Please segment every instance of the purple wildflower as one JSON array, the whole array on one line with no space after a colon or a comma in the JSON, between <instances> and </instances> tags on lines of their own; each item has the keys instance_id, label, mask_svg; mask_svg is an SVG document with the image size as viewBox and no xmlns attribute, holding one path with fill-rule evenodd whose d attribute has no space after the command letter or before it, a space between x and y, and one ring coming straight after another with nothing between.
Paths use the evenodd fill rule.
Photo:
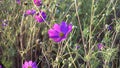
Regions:
<instances>
[{"instance_id":1,"label":"purple wildflower","mask_svg":"<svg viewBox=\"0 0 120 68\"><path fill-rule=\"evenodd\" d=\"M7 20L3 20L2 23L1 27L2 25L2 29L3 29L8 25L8 21Z\"/></svg>"},{"instance_id":2,"label":"purple wildflower","mask_svg":"<svg viewBox=\"0 0 120 68\"><path fill-rule=\"evenodd\" d=\"M2 25L2 27L4 27L8 25L7 23L3 22Z\"/></svg>"},{"instance_id":3,"label":"purple wildflower","mask_svg":"<svg viewBox=\"0 0 120 68\"><path fill-rule=\"evenodd\" d=\"M68 34L72 31L72 25L71 24L67 24L67 23L63 21L63 23L62 21L60 25L58 24L54 24L53 28L49 29L48 31L49 37L53 39L55 42L59 42L67 38Z\"/></svg>"},{"instance_id":4,"label":"purple wildflower","mask_svg":"<svg viewBox=\"0 0 120 68\"><path fill-rule=\"evenodd\" d=\"M32 9L31 10L27 10L24 15L24 16L33 15L36 13L36 10Z\"/></svg>"},{"instance_id":5,"label":"purple wildflower","mask_svg":"<svg viewBox=\"0 0 120 68\"><path fill-rule=\"evenodd\" d=\"M20 0L16 0L16 3L19 4L20 4Z\"/></svg>"},{"instance_id":6,"label":"purple wildflower","mask_svg":"<svg viewBox=\"0 0 120 68\"><path fill-rule=\"evenodd\" d=\"M109 31L111 31L112 30L112 26L107 24L106 23L105 28Z\"/></svg>"},{"instance_id":7,"label":"purple wildflower","mask_svg":"<svg viewBox=\"0 0 120 68\"><path fill-rule=\"evenodd\" d=\"M36 63L31 61L27 62L26 60L22 66L22 68L38 68Z\"/></svg>"},{"instance_id":8,"label":"purple wildflower","mask_svg":"<svg viewBox=\"0 0 120 68\"><path fill-rule=\"evenodd\" d=\"M41 0L34 0L34 4L37 6L41 6L42 4Z\"/></svg>"},{"instance_id":9,"label":"purple wildflower","mask_svg":"<svg viewBox=\"0 0 120 68\"><path fill-rule=\"evenodd\" d=\"M76 47L77 51L80 47L78 44Z\"/></svg>"},{"instance_id":10,"label":"purple wildflower","mask_svg":"<svg viewBox=\"0 0 120 68\"><path fill-rule=\"evenodd\" d=\"M104 46L102 43L100 43L97 45L99 50L102 50Z\"/></svg>"},{"instance_id":11,"label":"purple wildflower","mask_svg":"<svg viewBox=\"0 0 120 68\"><path fill-rule=\"evenodd\" d=\"M35 18L36 21L40 23L45 21L46 17L47 17L45 12L44 11L40 11L40 12L36 14L34 18Z\"/></svg>"},{"instance_id":12,"label":"purple wildflower","mask_svg":"<svg viewBox=\"0 0 120 68\"><path fill-rule=\"evenodd\" d=\"M112 30L112 26L111 25L107 25L109 26L107 27L109 31Z\"/></svg>"}]
</instances>

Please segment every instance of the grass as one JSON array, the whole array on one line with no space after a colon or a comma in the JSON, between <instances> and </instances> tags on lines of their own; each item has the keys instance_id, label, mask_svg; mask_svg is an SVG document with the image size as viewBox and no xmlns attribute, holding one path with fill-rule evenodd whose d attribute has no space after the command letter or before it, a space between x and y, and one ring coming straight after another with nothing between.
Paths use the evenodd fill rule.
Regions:
<instances>
[{"instance_id":1,"label":"grass","mask_svg":"<svg viewBox=\"0 0 120 68\"><path fill-rule=\"evenodd\" d=\"M120 35L120 1L118 0L51 0L53 1L47 0L43 0L42 2L42 6L39 7L35 6L32 0L21 0L21 4L17 4L15 0L4 0L0 1L0 32L0 63L6 67L4 68L23 68L21 67L25 60L31 60L37 62L38 68L119 68L120 66ZM67 38L67 39L61 42L57 43L52 40L48 37L48 30L56 23L60 23L61 21L65 21L73 25L73 27L72 31ZM36 9L38 13L39 11L40 10L44 10L47 14L47 18L44 23L39 23L34 20L33 16L30 16L24 17L24 12L29 9ZM99 50L97 46L100 42L104 45L102 50ZM4 23L8 24L4 27L2 26L3 22ZM108 29L108 26L111 26L111 30Z\"/></svg>"}]
</instances>

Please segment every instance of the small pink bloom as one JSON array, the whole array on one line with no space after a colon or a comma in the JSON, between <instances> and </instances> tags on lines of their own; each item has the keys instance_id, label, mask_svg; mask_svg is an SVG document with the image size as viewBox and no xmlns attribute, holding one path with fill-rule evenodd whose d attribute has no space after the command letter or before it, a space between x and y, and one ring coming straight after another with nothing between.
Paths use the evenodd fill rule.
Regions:
<instances>
[{"instance_id":1,"label":"small pink bloom","mask_svg":"<svg viewBox=\"0 0 120 68\"><path fill-rule=\"evenodd\" d=\"M22 66L22 68L38 68L36 63L31 61L29 61L27 62L26 60Z\"/></svg>"},{"instance_id":2,"label":"small pink bloom","mask_svg":"<svg viewBox=\"0 0 120 68\"><path fill-rule=\"evenodd\" d=\"M99 50L102 50L104 46L102 43L100 43L97 45Z\"/></svg>"},{"instance_id":3,"label":"small pink bloom","mask_svg":"<svg viewBox=\"0 0 120 68\"><path fill-rule=\"evenodd\" d=\"M55 41L56 42L61 42L61 41L66 39L68 35L72 30L72 25L70 24L65 23L67 22L62 21L61 24L54 24L54 26L50 29L48 31L49 37Z\"/></svg>"},{"instance_id":4,"label":"small pink bloom","mask_svg":"<svg viewBox=\"0 0 120 68\"><path fill-rule=\"evenodd\" d=\"M25 13L24 16L33 15L36 13L36 10L32 9L28 10L27 9Z\"/></svg>"},{"instance_id":5,"label":"small pink bloom","mask_svg":"<svg viewBox=\"0 0 120 68\"><path fill-rule=\"evenodd\" d=\"M41 11L34 16L36 17L34 17L36 21L40 23L45 21L47 16L46 17L46 13L43 11Z\"/></svg>"},{"instance_id":6,"label":"small pink bloom","mask_svg":"<svg viewBox=\"0 0 120 68\"><path fill-rule=\"evenodd\" d=\"M37 6L41 6L42 4L41 0L34 0L34 4Z\"/></svg>"},{"instance_id":7,"label":"small pink bloom","mask_svg":"<svg viewBox=\"0 0 120 68\"><path fill-rule=\"evenodd\" d=\"M16 3L19 4L20 4L20 0L16 0Z\"/></svg>"}]
</instances>

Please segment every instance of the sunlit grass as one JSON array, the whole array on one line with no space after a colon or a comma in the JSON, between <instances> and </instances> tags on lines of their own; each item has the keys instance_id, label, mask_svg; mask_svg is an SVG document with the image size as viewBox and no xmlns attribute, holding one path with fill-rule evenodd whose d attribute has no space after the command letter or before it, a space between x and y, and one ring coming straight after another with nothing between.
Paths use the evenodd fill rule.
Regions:
<instances>
[{"instance_id":1,"label":"sunlit grass","mask_svg":"<svg viewBox=\"0 0 120 68\"><path fill-rule=\"evenodd\" d=\"M47 0L42 0L42 5L38 7L34 4L32 0L25 0L27 1L21 0L21 4L17 4L15 0L3 0L1 1L0 2L0 33L0 65L3 65L2 64L7 68L22 68L22 64L27 60L27 61L31 60L37 63L38 68L119 68L120 66L120 35L120 1L118 0L51 0L53 1ZM50 37L49 39L48 30L52 28L55 23L60 24L61 21L65 21L69 24L72 24L72 30L65 40L64 40L60 42L54 42ZM43 23L39 23L35 21L34 15L30 15L26 17L24 15L25 11L30 9L35 9L37 13L38 12L42 10L46 12L47 16L47 20L45 18ZM99 50L98 45L99 43L103 44L103 47Z\"/></svg>"}]
</instances>

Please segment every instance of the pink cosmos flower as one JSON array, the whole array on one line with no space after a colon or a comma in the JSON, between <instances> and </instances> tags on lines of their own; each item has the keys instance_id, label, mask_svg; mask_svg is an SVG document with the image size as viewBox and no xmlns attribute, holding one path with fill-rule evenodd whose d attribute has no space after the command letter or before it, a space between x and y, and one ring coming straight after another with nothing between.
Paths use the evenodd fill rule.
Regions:
<instances>
[{"instance_id":1,"label":"pink cosmos flower","mask_svg":"<svg viewBox=\"0 0 120 68\"><path fill-rule=\"evenodd\" d=\"M24 16L33 15L36 13L36 10L32 9L28 10L27 9L25 13Z\"/></svg>"},{"instance_id":2,"label":"pink cosmos flower","mask_svg":"<svg viewBox=\"0 0 120 68\"><path fill-rule=\"evenodd\" d=\"M20 0L16 0L16 3L19 4L20 4Z\"/></svg>"},{"instance_id":3,"label":"pink cosmos flower","mask_svg":"<svg viewBox=\"0 0 120 68\"><path fill-rule=\"evenodd\" d=\"M22 68L38 68L36 63L31 61L29 61L27 62L26 60L22 66Z\"/></svg>"},{"instance_id":4,"label":"pink cosmos flower","mask_svg":"<svg viewBox=\"0 0 120 68\"><path fill-rule=\"evenodd\" d=\"M100 43L97 45L99 50L102 50L104 46L102 43Z\"/></svg>"},{"instance_id":5,"label":"pink cosmos flower","mask_svg":"<svg viewBox=\"0 0 120 68\"><path fill-rule=\"evenodd\" d=\"M37 6L41 6L42 4L41 0L34 0L34 4Z\"/></svg>"},{"instance_id":6,"label":"pink cosmos flower","mask_svg":"<svg viewBox=\"0 0 120 68\"><path fill-rule=\"evenodd\" d=\"M61 24L54 24L54 26L50 29L48 31L49 37L55 41L56 42L60 42L65 39L66 39L68 35L72 30L72 25L70 24L65 23L67 22L62 21Z\"/></svg>"},{"instance_id":7,"label":"pink cosmos flower","mask_svg":"<svg viewBox=\"0 0 120 68\"><path fill-rule=\"evenodd\" d=\"M46 13L43 11L41 11L34 16L36 17L34 17L36 21L40 23L45 21L47 16L46 17Z\"/></svg>"}]
</instances>

